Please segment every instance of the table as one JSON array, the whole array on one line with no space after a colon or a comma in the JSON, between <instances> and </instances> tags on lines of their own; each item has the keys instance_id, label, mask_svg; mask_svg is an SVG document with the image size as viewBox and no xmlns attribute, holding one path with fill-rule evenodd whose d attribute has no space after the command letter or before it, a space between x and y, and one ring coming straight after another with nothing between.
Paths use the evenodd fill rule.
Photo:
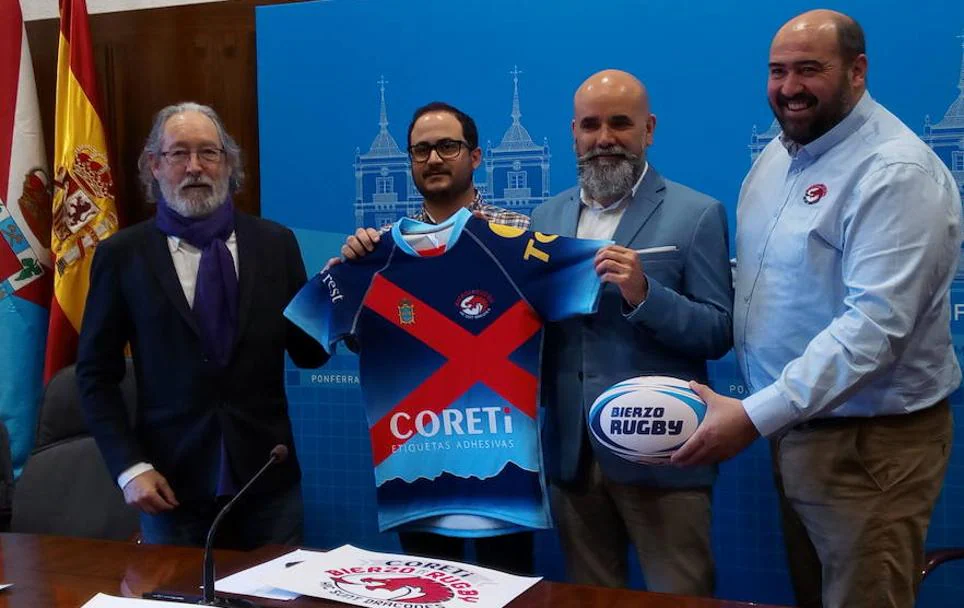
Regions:
<instances>
[{"instance_id":1,"label":"table","mask_svg":"<svg viewBox=\"0 0 964 608\"><path fill-rule=\"evenodd\" d=\"M194 548L142 545L122 542L23 534L0 534L0 583L14 583L13 587L0 593L0 608L78 608L98 592L134 597L159 588L196 593L201 575L202 550ZM624 590L617 590L542 581L511 603L510 608L699 608L778 608L745 603ZM216 551L217 574L219 578L290 551L287 547L269 546L250 552ZM348 605L313 598L304 597L287 602L257 599L263 606L276 608L343 607Z\"/></svg>"}]
</instances>

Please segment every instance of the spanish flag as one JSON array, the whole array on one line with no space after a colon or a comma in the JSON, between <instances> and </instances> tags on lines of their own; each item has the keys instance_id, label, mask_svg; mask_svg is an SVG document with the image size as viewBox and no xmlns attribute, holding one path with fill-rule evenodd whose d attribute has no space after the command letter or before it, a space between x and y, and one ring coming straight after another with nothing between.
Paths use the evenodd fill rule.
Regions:
<instances>
[{"instance_id":1,"label":"spanish flag","mask_svg":"<svg viewBox=\"0 0 964 608\"><path fill-rule=\"evenodd\" d=\"M60 0L60 32L57 74L51 247L54 269L54 294L51 305L44 375L46 381L61 368L75 362L79 332L89 285L89 271L94 250L99 242L117 231L118 219L115 203L115 189L110 166L101 105L98 99L93 54L85 0Z\"/></svg>"}]
</instances>

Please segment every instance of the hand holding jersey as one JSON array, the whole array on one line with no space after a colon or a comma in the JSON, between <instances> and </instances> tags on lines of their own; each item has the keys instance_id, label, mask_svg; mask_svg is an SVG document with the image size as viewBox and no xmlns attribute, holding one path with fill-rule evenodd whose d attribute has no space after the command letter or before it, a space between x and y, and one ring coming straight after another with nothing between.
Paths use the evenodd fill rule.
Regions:
<instances>
[{"instance_id":1,"label":"hand holding jersey","mask_svg":"<svg viewBox=\"0 0 964 608\"><path fill-rule=\"evenodd\" d=\"M647 299L648 291L648 282L638 253L632 249L616 245L608 245L597 252L595 259L595 269L602 282L613 283L619 288L623 298L631 308L636 308Z\"/></svg>"},{"instance_id":2,"label":"hand holding jersey","mask_svg":"<svg viewBox=\"0 0 964 608\"><path fill-rule=\"evenodd\" d=\"M342 246L341 253L344 258L350 260L357 259L372 252L379 241L380 235L379 230L372 228L358 228L354 234L347 237L345 245ZM333 258L333 260L338 260L338 258ZM330 260L329 265L333 264Z\"/></svg>"}]
</instances>

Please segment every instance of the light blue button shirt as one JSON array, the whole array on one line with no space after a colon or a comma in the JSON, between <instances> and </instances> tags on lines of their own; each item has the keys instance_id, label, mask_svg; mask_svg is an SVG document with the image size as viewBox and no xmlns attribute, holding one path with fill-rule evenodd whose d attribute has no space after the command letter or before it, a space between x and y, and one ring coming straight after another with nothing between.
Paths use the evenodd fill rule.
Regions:
<instances>
[{"instance_id":1,"label":"light blue button shirt","mask_svg":"<svg viewBox=\"0 0 964 608\"><path fill-rule=\"evenodd\" d=\"M831 130L810 144L786 146L776 138L764 150L743 182L737 213L737 261L734 318L736 356L751 394L742 404L757 429L764 437L811 417L903 414L935 404L958 386L962 375L951 343L949 289L961 250L961 202L956 183L946 166L912 131L866 93L849 115Z\"/></svg>"}]
</instances>

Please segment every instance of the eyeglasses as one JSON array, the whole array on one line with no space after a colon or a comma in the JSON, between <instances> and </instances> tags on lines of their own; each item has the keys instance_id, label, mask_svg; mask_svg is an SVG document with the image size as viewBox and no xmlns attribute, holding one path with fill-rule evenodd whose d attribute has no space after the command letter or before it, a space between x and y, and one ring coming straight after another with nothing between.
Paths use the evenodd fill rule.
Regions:
<instances>
[{"instance_id":1,"label":"eyeglasses","mask_svg":"<svg viewBox=\"0 0 964 608\"><path fill-rule=\"evenodd\" d=\"M222 159L224 152L223 148L208 147L194 150L183 149L179 148L159 153L162 157L166 158L170 165L177 167L183 166L187 164L192 154L196 154L200 162L208 164L216 164Z\"/></svg>"},{"instance_id":2,"label":"eyeglasses","mask_svg":"<svg viewBox=\"0 0 964 608\"><path fill-rule=\"evenodd\" d=\"M462 145L467 149L471 149L469 145L466 141L449 139L448 138L439 140L433 144L423 142L413 145L408 148L409 154L413 161L418 162L424 162L428 160L433 150L435 150L440 158L447 160L453 159L459 156Z\"/></svg>"}]
</instances>

